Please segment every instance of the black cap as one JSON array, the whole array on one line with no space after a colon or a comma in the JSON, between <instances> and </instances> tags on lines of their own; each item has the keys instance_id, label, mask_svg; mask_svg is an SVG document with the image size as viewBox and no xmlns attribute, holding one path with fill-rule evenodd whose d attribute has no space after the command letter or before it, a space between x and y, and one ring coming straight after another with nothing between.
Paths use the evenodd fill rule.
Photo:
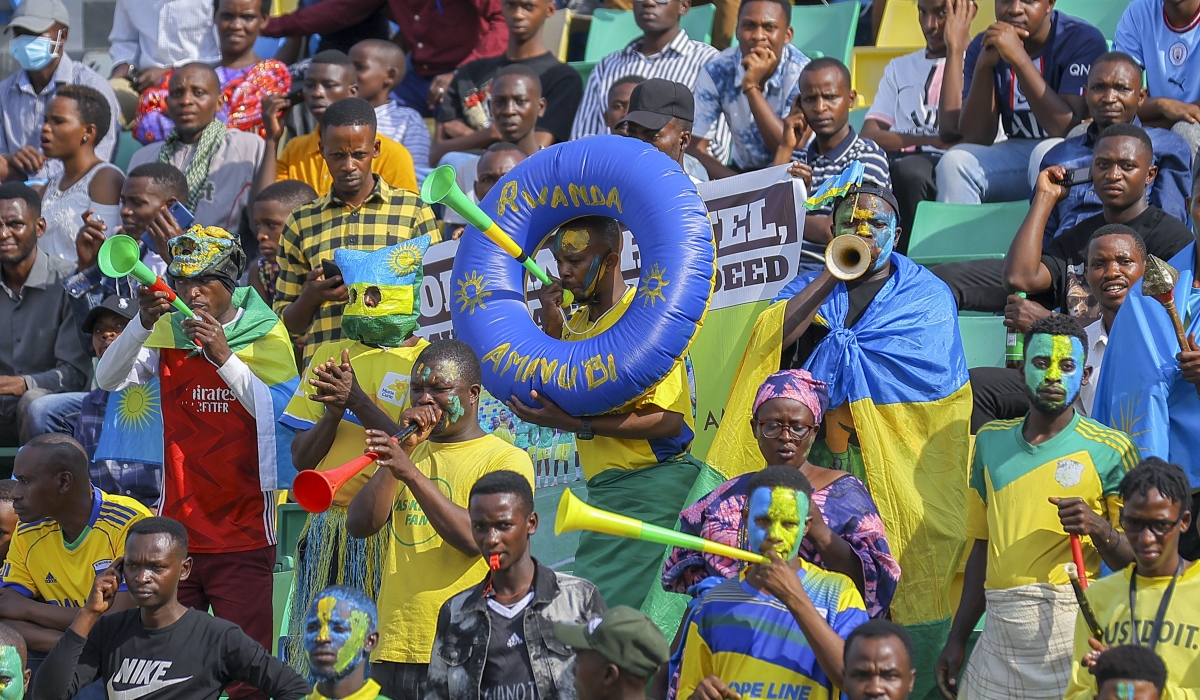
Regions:
<instances>
[{"instance_id":1,"label":"black cap","mask_svg":"<svg viewBox=\"0 0 1200 700\"><path fill-rule=\"evenodd\" d=\"M631 93L628 113L619 123L631 122L652 130L662 129L673 117L690 122L694 121L694 96L686 85L668 80L653 78L639 83Z\"/></svg>"},{"instance_id":2,"label":"black cap","mask_svg":"<svg viewBox=\"0 0 1200 700\"><path fill-rule=\"evenodd\" d=\"M112 312L128 320L132 320L139 312L138 304L134 300L113 294L109 296L98 306L91 309L83 320L82 329L84 333L89 334L93 332L94 326L101 315L106 311Z\"/></svg>"}]
</instances>

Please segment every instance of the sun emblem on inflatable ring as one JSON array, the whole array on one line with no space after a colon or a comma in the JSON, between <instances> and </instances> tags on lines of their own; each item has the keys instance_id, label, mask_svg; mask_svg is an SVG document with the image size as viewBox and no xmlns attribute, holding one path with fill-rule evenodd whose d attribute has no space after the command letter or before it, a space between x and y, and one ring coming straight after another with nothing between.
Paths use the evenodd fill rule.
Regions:
<instances>
[{"instance_id":1,"label":"sun emblem on inflatable ring","mask_svg":"<svg viewBox=\"0 0 1200 700\"><path fill-rule=\"evenodd\" d=\"M489 282L476 271L472 271L464 280L458 281L458 289L455 293L456 300L460 305L460 312L467 311L472 315L477 307L483 309L487 308L485 301L493 292L487 290Z\"/></svg>"},{"instance_id":2,"label":"sun emblem on inflatable ring","mask_svg":"<svg viewBox=\"0 0 1200 700\"><path fill-rule=\"evenodd\" d=\"M665 279L666 271L661 268L656 262L651 269L646 275L642 277L639 287L639 291L643 296L643 306L648 301L653 308L658 300L666 301L662 290L671 282Z\"/></svg>"}]
</instances>

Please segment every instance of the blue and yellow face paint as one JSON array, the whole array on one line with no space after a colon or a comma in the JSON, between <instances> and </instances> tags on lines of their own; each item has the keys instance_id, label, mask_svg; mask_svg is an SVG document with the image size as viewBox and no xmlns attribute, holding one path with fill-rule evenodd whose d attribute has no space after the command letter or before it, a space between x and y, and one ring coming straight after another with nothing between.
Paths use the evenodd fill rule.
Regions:
<instances>
[{"instance_id":1,"label":"blue and yellow face paint","mask_svg":"<svg viewBox=\"0 0 1200 700\"><path fill-rule=\"evenodd\" d=\"M306 650L310 656L310 669L314 682L339 680L349 675L367 659L364 646L373 626L370 611L360 609L352 600L339 597L335 594L323 592L312 604L307 622L304 641ZM335 656L332 669L320 668L311 663L311 656L317 649L329 649Z\"/></svg>"},{"instance_id":2,"label":"blue and yellow face paint","mask_svg":"<svg viewBox=\"0 0 1200 700\"><path fill-rule=\"evenodd\" d=\"M889 260L894 248L897 229L897 216L888 203L880 197L870 194L856 194L852 200L843 201L834 212L834 236L849 235L857 235L866 239L881 251L871 271L876 271L883 268Z\"/></svg>"},{"instance_id":3,"label":"blue and yellow face paint","mask_svg":"<svg viewBox=\"0 0 1200 700\"><path fill-rule=\"evenodd\" d=\"M17 648L10 646L1 646L0 651L0 700L22 700L24 693L24 671Z\"/></svg>"},{"instance_id":4,"label":"blue and yellow face paint","mask_svg":"<svg viewBox=\"0 0 1200 700\"><path fill-rule=\"evenodd\" d=\"M762 544L769 539L774 540L776 552L787 562L796 558L809 512L809 500L805 493L782 487L756 489L748 499L747 535L750 551L761 552Z\"/></svg>"},{"instance_id":5,"label":"blue and yellow face paint","mask_svg":"<svg viewBox=\"0 0 1200 700\"><path fill-rule=\"evenodd\" d=\"M348 337L369 345L385 347L397 347L416 331L420 312L420 291L424 278L422 260L430 242L429 235L371 252L343 249L335 250L334 255L348 289L348 302L342 312L342 328Z\"/></svg>"},{"instance_id":6,"label":"blue and yellow face paint","mask_svg":"<svg viewBox=\"0 0 1200 700\"><path fill-rule=\"evenodd\" d=\"M1074 336L1037 333L1032 336L1025 349L1024 378L1035 405L1044 412L1052 413L1061 412L1073 403L1080 391L1085 373L1085 352L1081 341ZM1042 392L1057 385L1063 390L1061 396L1043 396Z\"/></svg>"}]
</instances>

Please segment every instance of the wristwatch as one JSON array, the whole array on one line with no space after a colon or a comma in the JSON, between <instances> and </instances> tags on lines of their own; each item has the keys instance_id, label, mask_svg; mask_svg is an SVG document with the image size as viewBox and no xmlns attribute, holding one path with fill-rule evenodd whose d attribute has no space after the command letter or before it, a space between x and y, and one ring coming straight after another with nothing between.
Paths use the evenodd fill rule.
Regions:
<instances>
[{"instance_id":1,"label":"wristwatch","mask_svg":"<svg viewBox=\"0 0 1200 700\"><path fill-rule=\"evenodd\" d=\"M576 438L582 440L593 440L595 436L592 427L591 417L586 416L581 418L581 425L578 431L576 431Z\"/></svg>"}]
</instances>

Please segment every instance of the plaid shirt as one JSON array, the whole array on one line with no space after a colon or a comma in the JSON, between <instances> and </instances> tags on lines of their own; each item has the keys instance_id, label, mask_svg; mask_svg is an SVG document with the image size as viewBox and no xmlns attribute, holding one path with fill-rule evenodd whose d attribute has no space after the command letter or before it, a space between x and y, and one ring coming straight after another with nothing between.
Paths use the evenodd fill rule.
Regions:
<instances>
[{"instance_id":1,"label":"plaid shirt","mask_svg":"<svg viewBox=\"0 0 1200 700\"><path fill-rule=\"evenodd\" d=\"M88 454L91 483L106 493L126 496L136 499L152 510L156 510L161 490L161 466L138 462L94 459L105 417L109 392L98 388L87 394L82 401L80 413L76 421L74 437Z\"/></svg>"},{"instance_id":2,"label":"plaid shirt","mask_svg":"<svg viewBox=\"0 0 1200 700\"><path fill-rule=\"evenodd\" d=\"M288 219L281 240L280 250L277 257L280 267L273 309L280 315L301 293L307 274L324 260L333 260L335 250L343 248L370 251L429 234L435 244L442 239L433 212L412 192L390 186L381 177L375 177L375 188L358 208L351 208L332 191L311 203L297 208ZM341 326L342 304L323 303L316 314L305 338L304 361L308 363L319 344L343 339Z\"/></svg>"}]
</instances>

